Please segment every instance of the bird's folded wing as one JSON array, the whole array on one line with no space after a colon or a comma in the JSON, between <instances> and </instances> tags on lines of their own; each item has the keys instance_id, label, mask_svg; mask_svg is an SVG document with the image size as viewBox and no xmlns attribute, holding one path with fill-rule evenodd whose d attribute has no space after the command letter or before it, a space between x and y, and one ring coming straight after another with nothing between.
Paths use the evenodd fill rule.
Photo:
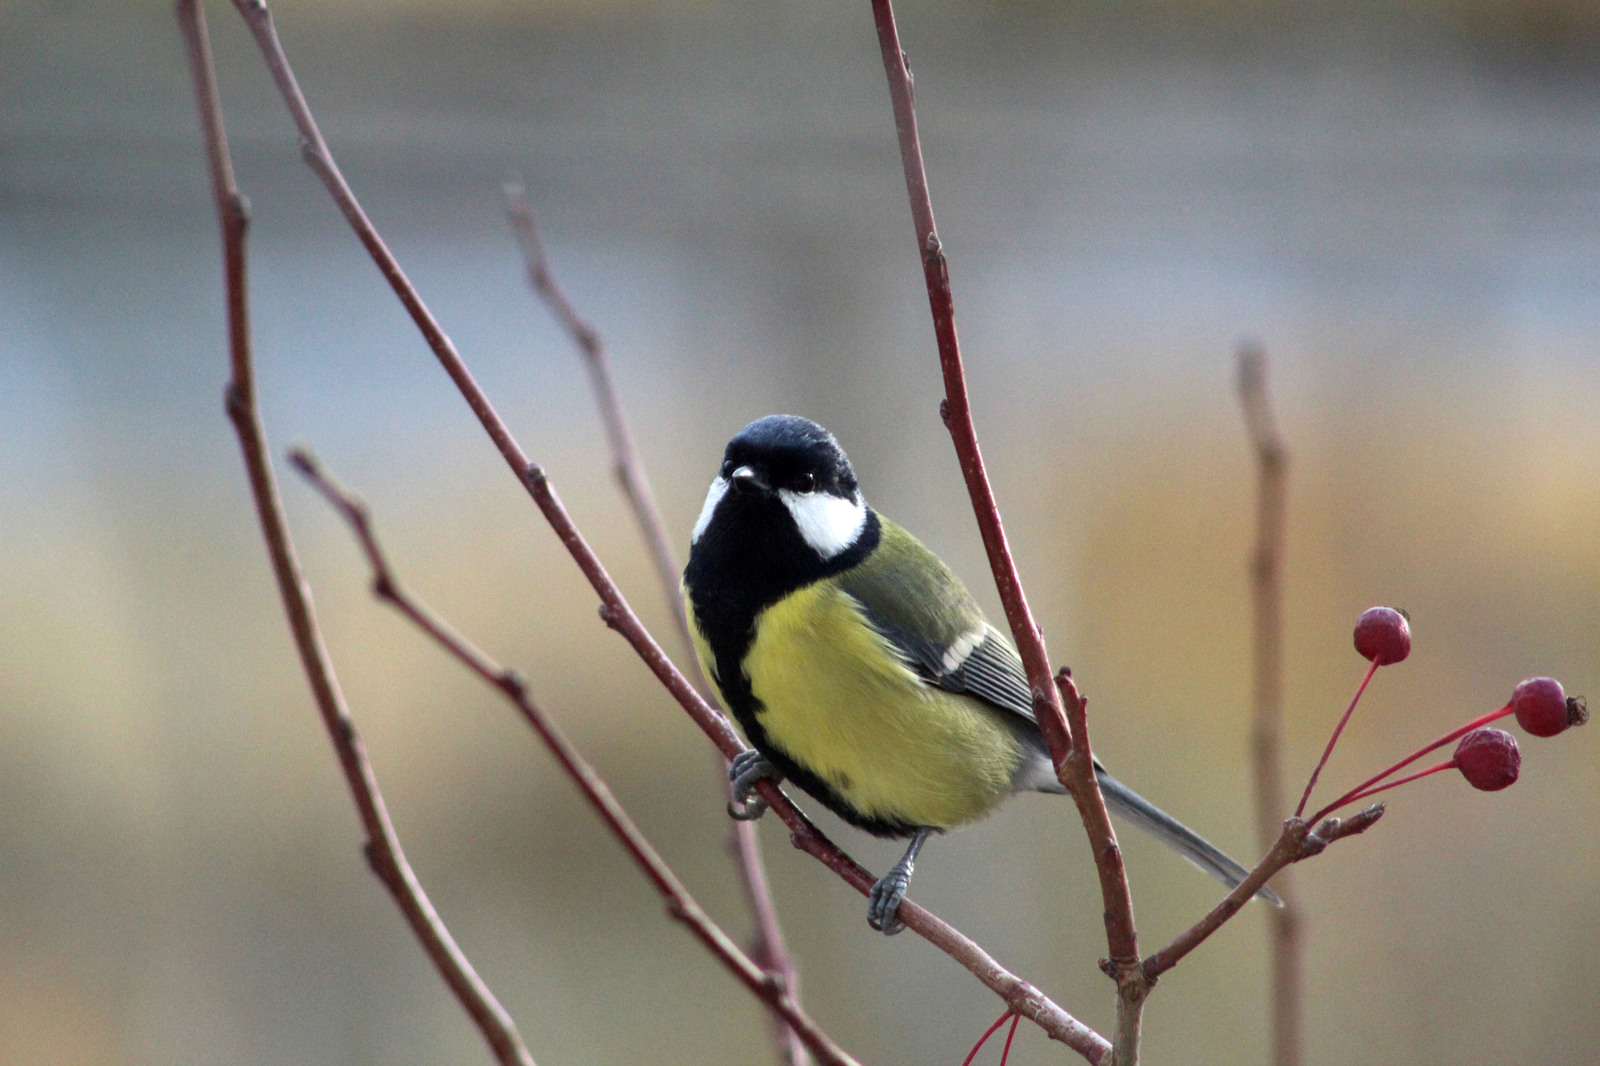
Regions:
<instances>
[{"instance_id":1,"label":"bird's folded wing","mask_svg":"<svg viewBox=\"0 0 1600 1066\"><path fill-rule=\"evenodd\" d=\"M1030 687L1022 663L1008 639L987 622L965 586L936 555L896 524L880 515L881 539L878 549L855 567L837 576L840 588L854 599L868 622L926 682L951 692L970 695L1034 725Z\"/></svg>"},{"instance_id":2,"label":"bird's folded wing","mask_svg":"<svg viewBox=\"0 0 1600 1066\"><path fill-rule=\"evenodd\" d=\"M857 599L869 625L885 637L906 662L928 683L950 692L976 697L1000 710L1016 715L1030 724L1036 725L1029 686L1020 658L1002 634L986 623L949 641L941 641L894 624L873 611L872 606Z\"/></svg>"}]
</instances>

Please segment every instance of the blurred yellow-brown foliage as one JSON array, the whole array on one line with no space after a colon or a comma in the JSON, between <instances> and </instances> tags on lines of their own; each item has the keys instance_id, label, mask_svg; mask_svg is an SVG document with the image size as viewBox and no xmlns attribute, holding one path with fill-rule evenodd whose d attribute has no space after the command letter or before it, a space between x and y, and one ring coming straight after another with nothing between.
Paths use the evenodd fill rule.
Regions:
<instances>
[{"instance_id":1,"label":"blurred yellow-brown foliage","mask_svg":"<svg viewBox=\"0 0 1600 1066\"><path fill-rule=\"evenodd\" d=\"M1372 602L1408 608L1418 643L1409 662L1381 674L1323 780L1340 788L1546 672L1592 693L1600 666L1600 32L1589 4L1420 1L1395 5L995 3L903 5L936 207L952 266L980 431L1035 610L1090 696L1099 749L1124 779L1243 857L1253 853L1247 753L1250 462L1231 389L1233 343L1261 338L1292 457L1288 564L1288 755L1301 780L1361 672L1348 629ZM0 1014L0 1064L487 1062L484 1051L361 861L357 825L291 651L218 395L224 374L216 240L178 39L164 6L13 0L0 14ZM937 406L939 382L867 4L285 3L279 29L349 178L468 360L652 626L671 636L572 352L523 288L498 189L525 178L567 288L608 336L627 405L675 537L685 539L724 440L750 417L785 409L824 421L851 451L870 498L941 552L999 616ZM303 440L367 498L407 582L531 684L706 904L737 933L745 921L725 856L723 798L711 749L596 617L588 589L478 431L298 158L291 130L227 4L209 6L242 185L254 202L253 286L263 403L274 447ZM413 864L542 1063L770 1062L761 1013L674 923L522 725L368 596L360 557L328 511L293 482L284 489L332 650ZM1600 792L1592 735L1526 741L1522 782L1495 796L1436 778L1397 794L1380 827L1300 870L1309 921L1310 1062L1592 1062L1600 1057L1600 853L1590 823ZM928 848L915 894L1093 1025L1111 1021L1093 874L1070 806L1036 795ZM813 1014L865 1062L957 1062L1000 1008L970 977L916 939L870 935L858 897L764 826L775 891ZM1149 1063L1263 1062L1264 948L1260 915L1247 913L1161 983L1145 1025ZM1162 943L1215 900L1215 885L1141 839L1126 841L1144 943ZM899 849L827 823L851 852L881 869ZM1024 1028L1013 1063L1068 1058Z\"/></svg>"}]
</instances>

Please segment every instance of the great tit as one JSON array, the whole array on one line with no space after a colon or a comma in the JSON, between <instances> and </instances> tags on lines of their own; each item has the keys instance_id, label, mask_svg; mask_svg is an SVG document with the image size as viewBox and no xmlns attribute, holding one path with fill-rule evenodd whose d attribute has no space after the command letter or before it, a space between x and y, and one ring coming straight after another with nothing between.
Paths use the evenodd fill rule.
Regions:
<instances>
[{"instance_id":1,"label":"great tit","mask_svg":"<svg viewBox=\"0 0 1600 1066\"><path fill-rule=\"evenodd\" d=\"M913 536L866 504L847 456L829 431L799 416L771 415L748 424L729 442L694 528L683 581L699 662L754 747L731 765L734 817L757 817L765 807L752 793L759 779L791 780L851 825L883 837L910 837L906 853L869 894L868 924L890 935L904 928L895 915L927 837L983 817L1016 790L1062 793L1033 712L1028 681L1013 644L991 625L955 573ZM1106 773L1095 766L1109 809L1152 834L1231 887L1247 876L1241 865ZM1265 888L1258 897L1282 904Z\"/></svg>"}]
</instances>

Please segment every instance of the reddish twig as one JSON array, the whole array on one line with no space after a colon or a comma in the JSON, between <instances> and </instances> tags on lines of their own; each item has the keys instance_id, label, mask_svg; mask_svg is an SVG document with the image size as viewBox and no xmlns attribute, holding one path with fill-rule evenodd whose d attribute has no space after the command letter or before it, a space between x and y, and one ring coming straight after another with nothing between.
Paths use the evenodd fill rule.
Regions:
<instances>
[{"instance_id":1,"label":"reddish twig","mask_svg":"<svg viewBox=\"0 0 1600 1066\"><path fill-rule=\"evenodd\" d=\"M1101 967L1118 985L1117 1063L1136 1062L1143 1003L1151 985L1140 965L1139 950L1124 862L1105 803L1086 802L1100 796L1097 784L1092 790L1079 786L1072 789L1094 856L1105 908L1105 923L1109 952ZM1095 780L1087 720L1087 699L1080 695L1068 669L1062 669L1054 678L1075 742L1068 759L1074 784Z\"/></svg>"},{"instance_id":2,"label":"reddish twig","mask_svg":"<svg viewBox=\"0 0 1600 1066\"><path fill-rule=\"evenodd\" d=\"M226 409L236 431L269 556L299 655L367 837L365 853L370 865L398 905L429 958L490 1045L499 1063L533 1066L533 1060L513 1022L451 936L418 881L405 856L326 651L284 517L255 398L246 273L247 205L237 186L226 138L209 39L198 0L178 0L176 11L185 38L207 153L209 174L222 233L231 376L226 392Z\"/></svg>"},{"instance_id":3,"label":"reddish twig","mask_svg":"<svg viewBox=\"0 0 1600 1066\"><path fill-rule=\"evenodd\" d=\"M1107 961L1111 968L1135 967L1139 959L1137 937L1131 908L1113 906L1116 900L1129 896L1123 859L1105 804L1091 805L1079 799L1080 810L1096 860L1103 896L1108 908L1106 920L1110 956ZM1087 699L1080 695L1069 670L1064 668L1055 676L1054 682L1062 701L1073 736L1081 740L1075 744L1069 757L1076 780L1094 779L1093 756L1088 739L1087 718ZM1076 798L1087 790L1080 790L1074 794Z\"/></svg>"},{"instance_id":4,"label":"reddish twig","mask_svg":"<svg viewBox=\"0 0 1600 1066\"><path fill-rule=\"evenodd\" d=\"M258 0L232 0L256 41L302 139L303 156L326 188L490 438L601 599L600 617L626 640L659 681L727 758L746 748L726 720L705 702L645 629L565 509L543 471L530 462L363 211L328 151L281 47L266 6ZM1094 1063L1102 1062L1110 1043L1030 985L1003 968L977 944L908 899L896 914L904 924L962 965L1017 1012ZM791 831L791 842L827 866L864 895L876 880L815 827L769 780L758 785L760 795Z\"/></svg>"},{"instance_id":5,"label":"reddish twig","mask_svg":"<svg viewBox=\"0 0 1600 1066\"><path fill-rule=\"evenodd\" d=\"M935 227L914 107L914 86L908 58L902 49L890 0L871 0L889 89L914 227L928 293L946 393L940 412L952 438L1006 616L1033 691L1040 725L1058 768L1064 763L1072 740L1055 687L1046 647L1025 596L981 454L972 417L957 333L947 261Z\"/></svg>"},{"instance_id":6,"label":"reddish twig","mask_svg":"<svg viewBox=\"0 0 1600 1066\"><path fill-rule=\"evenodd\" d=\"M1146 984L1136 971L1138 954L1131 898L1099 786L1091 764L1080 700L1070 728L1063 705L1077 698L1058 691L1043 638L1029 608L986 472L973 421L956 327L948 265L935 225L914 108L914 81L900 40L890 0L871 0L889 90L915 233L925 278L946 393L940 412L952 439L1007 619L1029 680L1034 710L1062 782L1074 795L1100 874L1109 954L1119 991L1119 1033L1114 1058L1122 1066L1137 1062L1138 1016ZM1082 740L1078 759L1070 758L1074 735Z\"/></svg>"},{"instance_id":7,"label":"reddish twig","mask_svg":"<svg viewBox=\"0 0 1600 1066\"><path fill-rule=\"evenodd\" d=\"M666 607L677 628L698 690L710 700L712 691L700 669L689 630L680 577L682 571L633 439L609 365L606 349L599 332L581 316L555 277L532 210L521 184L509 184L504 187L509 222L522 250L528 282L567 332L583 358L614 461L614 474L639 524L656 569ZM766 969L775 973L798 1001L798 976L792 957L788 953L768 885L755 821L730 818L729 849L754 923L752 954ZM787 1066L803 1066L806 1054L797 1034L782 1024L778 1026L779 1047ZM728 763L720 762L725 775Z\"/></svg>"},{"instance_id":8,"label":"reddish twig","mask_svg":"<svg viewBox=\"0 0 1600 1066\"><path fill-rule=\"evenodd\" d=\"M606 348L598 331L579 314L554 275L531 208L521 184L509 184L504 187L508 219L521 250L529 284L566 331L583 358L612 455L615 476L642 530L670 613L687 648L693 649L680 587L682 570L633 439L610 369Z\"/></svg>"},{"instance_id":9,"label":"reddish twig","mask_svg":"<svg viewBox=\"0 0 1600 1066\"><path fill-rule=\"evenodd\" d=\"M1379 820L1386 809L1382 803L1366 808L1347 819L1329 818L1316 825L1315 830L1301 818L1292 817L1285 822L1277 841L1255 869L1200 921L1179 935L1167 946L1145 958L1142 967L1148 980L1153 982L1201 944L1237 913L1274 875L1287 866L1319 854L1335 841L1364 832Z\"/></svg>"},{"instance_id":10,"label":"reddish twig","mask_svg":"<svg viewBox=\"0 0 1600 1066\"><path fill-rule=\"evenodd\" d=\"M706 913L634 823L596 771L585 760L530 697L525 680L516 672L502 667L462 637L400 585L375 536L366 507L326 476L310 453L298 449L290 455L293 463L349 524L372 569L374 594L393 606L466 667L502 693L532 727L666 901L668 913L681 922L761 1001L783 1018L790 1030L823 1062L847 1066L855 1061L805 1014L783 981L777 980L751 960Z\"/></svg>"},{"instance_id":11,"label":"reddish twig","mask_svg":"<svg viewBox=\"0 0 1600 1066\"><path fill-rule=\"evenodd\" d=\"M734 822L727 837L727 849L734 862L752 919L754 932L750 952L759 965L785 988L796 1002L800 1002L799 977L793 958L787 951L768 880L755 820L730 819ZM804 1045L794 1030L779 1017L775 1024L775 1034L784 1066L804 1066L809 1061L804 1052Z\"/></svg>"},{"instance_id":12,"label":"reddish twig","mask_svg":"<svg viewBox=\"0 0 1600 1066\"><path fill-rule=\"evenodd\" d=\"M1238 349L1238 389L1247 432L1256 455L1257 471L1256 539L1250 568L1253 617L1253 732L1259 842L1262 849L1271 849L1284 807L1282 760L1282 648L1283 626L1282 576L1286 534L1287 451L1273 415L1266 384L1266 355L1258 344L1246 341ZM1291 871L1284 870L1274 885L1284 905L1270 912L1270 1013L1272 1061L1276 1066L1298 1066L1303 1060L1303 949L1301 914Z\"/></svg>"}]
</instances>

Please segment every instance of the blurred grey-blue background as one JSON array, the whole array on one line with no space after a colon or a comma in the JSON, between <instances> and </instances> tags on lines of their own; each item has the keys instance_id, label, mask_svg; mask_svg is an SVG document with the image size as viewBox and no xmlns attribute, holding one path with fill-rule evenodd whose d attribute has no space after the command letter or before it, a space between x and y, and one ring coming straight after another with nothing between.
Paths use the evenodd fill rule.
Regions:
<instances>
[{"instance_id":1,"label":"blurred grey-blue background","mask_svg":"<svg viewBox=\"0 0 1600 1066\"><path fill-rule=\"evenodd\" d=\"M1292 455L1288 620L1289 776L1302 780L1360 674L1348 627L1373 602L1406 606L1418 640L1411 661L1381 674L1324 778L1331 795L1544 672L1591 693L1600 678L1600 13L1562 0L1418 0L1402 4L953 2L903 4L934 201L952 270L980 432L1035 610L1092 699L1098 747L1123 778L1244 858L1253 855L1247 712L1251 468L1231 388L1235 341L1261 338ZM219 394L225 377L217 239L179 38L167 4L12 0L0 4L0 1064L477 1063L488 1057L359 857L359 830L287 639ZM658 634L671 637L573 352L525 290L499 187L525 180L564 284L609 340L620 385L675 538L684 542L724 440L751 417L786 409L824 421L851 451L870 499L941 552L999 615L937 404L941 390L877 47L866 1L694 3L288 0L274 8L287 49L348 178L464 355ZM711 749L596 617L588 589L494 453L315 181L232 7L208 5L241 184L255 205L251 268L263 407L274 448L303 441L367 498L408 582L531 684L704 901L738 935L746 924L722 846L726 822ZM412 860L448 922L518 1020L539 1063L770 1062L761 1012L673 922L523 726L368 597L362 561L330 514L292 481L284 490L337 663ZM1299 870L1309 918L1310 1062L1592 1062L1600 1057L1600 855L1594 737L1525 740L1523 781L1493 796L1438 778L1397 793L1383 825ZM1033 796L926 851L914 893L1092 1025L1112 1020L1094 876L1070 805ZM870 935L860 898L764 826L775 891L814 1015L865 1062L957 1063L1001 1007L965 973L914 938ZM1146 1020L1150 1063L1264 1062L1264 925L1248 912L1161 983ZM1144 944L1162 943L1215 901L1215 886L1143 839L1126 840ZM840 842L876 869L899 849L840 829ZM1071 1059L1025 1026L1013 1063Z\"/></svg>"}]
</instances>

